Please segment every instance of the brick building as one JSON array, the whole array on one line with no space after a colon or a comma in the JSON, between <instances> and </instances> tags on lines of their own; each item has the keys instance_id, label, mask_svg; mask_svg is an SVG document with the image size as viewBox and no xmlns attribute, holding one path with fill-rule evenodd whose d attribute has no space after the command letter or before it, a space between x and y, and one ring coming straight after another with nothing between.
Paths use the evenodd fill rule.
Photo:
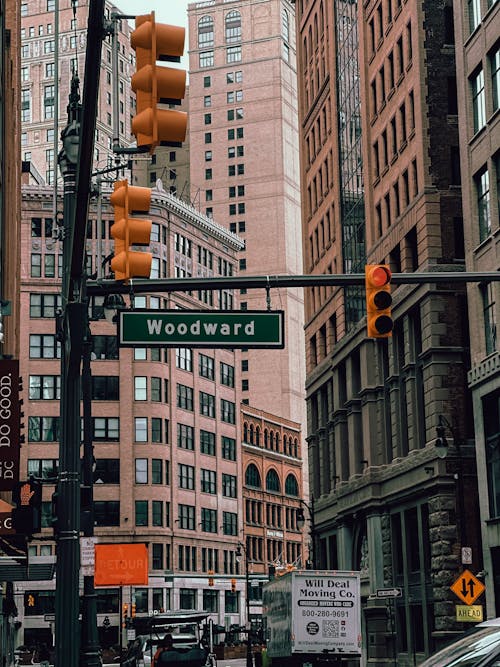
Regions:
<instances>
[{"instance_id":1,"label":"brick building","mask_svg":"<svg viewBox=\"0 0 500 667\"><path fill-rule=\"evenodd\" d=\"M116 326L104 320L103 299L95 296L90 305L92 340L92 403L93 437L96 465L94 480L95 533L100 542L147 542L149 546L149 586L121 591L125 602L135 601L137 617L165 609L205 609L219 625L244 621L245 582L235 555L242 531L241 456L238 444L240 390L235 380L239 359L238 351L143 348L117 348ZM51 188L23 187L21 290L21 349L26 350L20 362L24 383L26 443L22 450L21 471L50 481L58 472L60 346L55 337L54 318L59 302L61 264L59 243L51 237ZM241 239L163 190L153 190L151 212L153 223L153 277L171 277L185 271L203 275L209 265L214 275L225 275L235 269L236 253L242 246ZM16 583L21 625L20 641L30 645L40 641L51 643L50 627L43 617L53 612L55 582L30 582ZM98 626L102 645L117 643L120 618L118 589L98 589ZM135 308L204 308L200 293L187 294L134 296ZM52 484L43 487L42 535L29 545L30 557L55 554L50 524ZM98 262L96 211L91 207L87 248L89 266ZM101 251L104 256L111 251L110 227L113 212L106 195L103 204L104 235ZM223 306L227 297L224 292L214 294L215 307ZM215 586L209 587L208 572L215 571ZM232 593L230 579L237 577L237 591ZM102 625L106 615L111 623Z\"/></svg>"},{"instance_id":2,"label":"brick building","mask_svg":"<svg viewBox=\"0 0 500 667\"><path fill-rule=\"evenodd\" d=\"M360 570L366 659L374 666L396 658L399 666L413 664L460 630L455 620L455 595L448 589L462 569L461 546L473 547L473 568L481 569L471 407L465 383L470 364L465 287L454 281L448 285L403 285L393 289L394 332L391 339L367 339L364 298L361 288L312 288L306 294L307 401L310 489L315 499L315 523L318 567ZM463 270L465 259L460 183L452 2L411 2L400 0L373 0L363 3L297 0L299 97L300 101L302 210L305 266L310 274L363 272L364 263L388 263L394 272ZM402 595L389 605L369 597L384 587L401 587ZM447 443L446 458L438 457L437 427L443 428Z\"/></svg>"},{"instance_id":3,"label":"brick building","mask_svg":"<svg viewBox=\"0 0 500 667\"><path fill-rule=\"evenodd\" d=\"M500 7L498 3L481 1L466 4L455 2L455 46L457 65L457 104L459 109L460 159L464 216L465 256L467 271L497 271L500 267L496 246L499 230L500 129L500 48L499 35ZM500 392L499 388L500 368L499 343L497 333L500 296L498 283L469 284L468 291L471 355L471 366L468 376L468 383L472 394L478 475L485 492L479 495L486 591L487 615L491 617L500 615L500 543L497 532L500 509L496 490L499 482L498 462L499 456Z\"/></svg>"}]
</instances>

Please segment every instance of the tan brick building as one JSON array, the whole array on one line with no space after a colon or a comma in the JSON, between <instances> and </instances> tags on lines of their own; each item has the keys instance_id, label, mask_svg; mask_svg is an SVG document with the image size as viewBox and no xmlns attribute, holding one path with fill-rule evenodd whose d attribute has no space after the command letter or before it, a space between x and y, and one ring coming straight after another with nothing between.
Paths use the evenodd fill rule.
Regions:
<instances>
[{"instance_id":1,"label":"tan brick building","mask_svg":"<svg viewBox=\"0 0 500 667\"><path fill-rule=\"evenodd\" d=\"M318 567L361 571L365 656L374 666L396 658L398 665L412 665L457 631L454 594L448 588L461 571L460 546L473 547L473 567L481 568L476 500L461 504L460 498L476 498L471 407L465 384L469 366L465 287L455 282L448 285L404 285L393 289L394 332L391 339L367 339L363 288L310 289L306 295L307 400L310 489L315 499ZM309 273L363 273L365 263L388 263L394 272L462 270L465 262L463 222L460 191L458 118L451 1L417 3L400 0L372 0L368 2L297 0L299 96L300 100L302 209L305 267ZM401 587L392 622L387 606L369 597L385 587ZM440 460L435 444L440 423L448 442L447 457Z\"/></svg>"},{"instance_id":2,"label":"tan brick building","mask_svg":"<svg viewBox=\"0 0 500 667\"><path fill-rule=\"evenodd\" d=\"M499 229L500 137L500 48L499 35L500 7L498 3L481 1L466 4L455 2L455 50L456 54L460 144L460 161L462 177L462 193L465 224L464 228L467 271L497 271L500 266L497 252ZM483 492L480 496L483 556L484 560L487 612L489 618L500 614L500 545L496 529L500 512L497 498L500 412L499 392L500 360L497 326L499 319L500 292L498 283L470 284L468 290L471 354L471 366L468 376L469 387L472 393L478 474Z\"/></svg>"},{"instance_id":3,"label":"tan brick building","mask_svg":"<svg viewBox=\"0 0 500 667\"><path fill-rule=\"evenodd\" d=\"M242 531L241 459L239 414L240 390L236 382L239 354L236 350L117 348L116 327L104 320L103 299L95 296L90 305L92 340L92 419L96 467L94 479L95 533L101 542L147 542L149 546L149 586L123 590L123 601L135 603L138 617L164 609L205 609L219 625L244 622L245 582L235 555ZM51 238L51 188L25 186L23 194L21 314L24 324L21 335L26 431L26 443L22 450L22 472L49 480L58 473L60 343L56 341L54 319L59 302L61 262L59 242ZM153 268L152 277L194 274L226 275L235 269L236 253L243 245L239 238L163 190L154 190L151 207ZM22 628L21 641L31 644L52 639L43 615L53 612L54 582L26 582L16 584ZM118 589L98 589L98 626L103 645L118 642ZM204 308L201 293L134 296L135 308ZM30 544L30 556L54 554L50 524L52 484L44 484L42 537ZM95 238L97 232L96 211L91 208L87 249L89 264L96 265L98 253ZM113 212L106 195L103 205L104 233L102 255L111 252L110 226ZM31 592L36 602L31 606L23 605L23 591ZM213 297L217 307L227 298L216 292ZM208 571L215 572L215 586L208 586ZM231 579L237 577L237 593L231 592ZM107 615L111 626L102 625Z\"/></svg>"}]
</instances>

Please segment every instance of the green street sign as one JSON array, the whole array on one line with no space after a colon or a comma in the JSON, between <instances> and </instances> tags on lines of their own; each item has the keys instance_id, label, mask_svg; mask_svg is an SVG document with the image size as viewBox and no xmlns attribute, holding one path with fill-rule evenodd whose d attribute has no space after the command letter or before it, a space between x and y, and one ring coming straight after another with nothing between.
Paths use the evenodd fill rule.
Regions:
<instances>
[{"instance_id":1,"label":"green street sign","mask_svg":"<svg viewBox=\"0 0 500 667\"><path fill-rule=\"evenodd\" d=\"M238 348L242 347L255 348L284 348L284 311L229 311L141 310L125 311L119 311L118 339L120 347L150 347L154 346L171 347Z\"/></svg>"}]
</instances>

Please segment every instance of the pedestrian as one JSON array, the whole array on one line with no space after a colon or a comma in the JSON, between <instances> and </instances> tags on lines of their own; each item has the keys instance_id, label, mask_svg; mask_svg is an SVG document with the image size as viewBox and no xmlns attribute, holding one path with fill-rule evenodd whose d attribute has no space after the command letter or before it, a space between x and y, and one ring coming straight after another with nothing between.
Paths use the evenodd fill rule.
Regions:
<instances>
[{"instance_id":1,"label":"pedestrian","mask_svg":"<svg viewBox=\"0 0 500 667\"><path fill-rule=\"evenodd\" d=\"M157 667L162 663L161 656L164 652L173 650L173 639L171 634L167 633L160 641L156 652L153 658L152 667Z\"/></svg>"},{"instance_id":2,"label":"pedestrian","mask_svg":"<svg viewBox=\"0 0 500 667\"><path fill-rule=\"evenodd\" d=\"M46 644L44 643L43 643L40 648L38 654L38 658L40 663L40 667L50 667L50 652Z\"/></svg>"}]
</instances>

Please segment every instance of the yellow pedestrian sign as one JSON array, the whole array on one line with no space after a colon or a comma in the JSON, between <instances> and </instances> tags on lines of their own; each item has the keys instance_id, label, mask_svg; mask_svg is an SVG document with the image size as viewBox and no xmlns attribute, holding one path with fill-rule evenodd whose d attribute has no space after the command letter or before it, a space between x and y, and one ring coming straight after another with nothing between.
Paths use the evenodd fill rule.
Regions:
<instances>
[{"instance_id":1,"label":"yellow pedestrian sign","mask_svg":"<svg viewBox=\"0 0 500 667\"><path fill-rule=\"evenodd\" d=\"M477 598L484 592L485 588L484 584L468 570L463 571L450 588L466 605L472 605Z\"/></svg>"}]
</instances>

